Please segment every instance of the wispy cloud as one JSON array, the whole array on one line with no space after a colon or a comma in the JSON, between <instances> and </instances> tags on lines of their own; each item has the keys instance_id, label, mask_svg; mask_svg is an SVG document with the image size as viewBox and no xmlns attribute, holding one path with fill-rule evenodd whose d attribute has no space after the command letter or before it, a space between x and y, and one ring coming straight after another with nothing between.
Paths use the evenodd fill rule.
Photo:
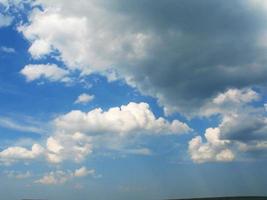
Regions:
<instances>
[{"instance_id":1,"label":"wispy cloud","mask_svg":"<svg viewBox=\"0 0 267 200\"><path fill-rule=\"evenodd\" d=\"M40 128L40 123L36 124L36 122L31 122L33 123L26 121L17 121L13 119L6 117L0 117L0 127L4 127L5 128L22 132L27 132L41 134L45 133L45 130L42 128Z\"/></svg>"},{"instance_id":2,"label":"wispy cloud","mask_svg":"<svg viewBox=\"0 0 267 200\"><path fill-rule=\"evenodd\" d=\"M17 51L13 48L4 46L1 46L0 49L1 52L8 53L14 53Z\"/></svg>"}]
</instances>

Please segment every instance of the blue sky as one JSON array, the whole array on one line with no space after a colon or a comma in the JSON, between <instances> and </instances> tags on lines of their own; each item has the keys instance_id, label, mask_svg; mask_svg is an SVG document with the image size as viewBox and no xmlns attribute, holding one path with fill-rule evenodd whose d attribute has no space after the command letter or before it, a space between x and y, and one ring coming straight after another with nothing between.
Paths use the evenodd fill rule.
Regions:
<instances>
[{"instance_id":1,"label":"blue sky","mask_svg":"<svg viewBox=\"0 0 267 200\"><path fill-rule=\"evenodd\" d=\"M67 200L104 199L160 199L211 196L250 195L266 195L267 175L266 168L267 148L266 88L267 73L265 53L267 49L266 34L267 5L264 1L250 0L245 1L237 0L229 2L207 0L200 3L195 1L94 1L84 1L74 2L42 0L8 1L0 0L0 195L6 199L38 198ZM236 12L236 5L241 10Z\"/></svg>"}]
</instances>

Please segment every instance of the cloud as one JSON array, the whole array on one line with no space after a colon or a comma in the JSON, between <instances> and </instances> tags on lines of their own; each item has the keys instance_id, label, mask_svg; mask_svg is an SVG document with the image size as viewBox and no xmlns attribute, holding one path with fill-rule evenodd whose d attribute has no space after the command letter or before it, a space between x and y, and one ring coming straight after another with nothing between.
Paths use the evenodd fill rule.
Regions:
<instances>
[{"instance_id":1,"label":"cloud","mask_svg":"<svg viewBox=\"0 0 267 200\"><path fill-rule=\"evenodd\" d=\"M182 134L190 131L191 130L188 125L184 123L177 120L170 122L163 118L162 117L156 118L150 109L149 105L146 103L138 103L130 102L129 104L111 108L109 110L105 111L99 108L97 108L86 113L81 111L77 110L72 111L55 119L55 125L58 130L64 130L68 132L74 132L76 131L93 135L107 133L111 133L119 135L136 134L141 133L152 134L150 135L159 134Z\"/></svg>"},{"instance_id":2,"label":"cloud","mask_svg":"<svg viewBox=\"0 0 267 200\"><path fill-rule=\"evenodd\" d=\"M38 64L34 65L30 64L32 65L26 65L20 72L21 74L25 76L28 82L30 82L41 78L45 78L50 81L54 81L69 82L70 80L67 76L69 72L66 70L58 67L57 65L53 64Z\"/></svg>"},{"instance_id":3,"label":"cloud","mask_svg":"<svg viewBox=\"0 0 267 200\"><path fill-rule=\"evenodd\" d=\"M13 20L14 19L10 16L6 15L4 15L0 13L0 28L3 27L5 27L11 25L11 24Z\"/></svg>"},{"instance_id":4,"label":"cloud","mask_svg":"<svg viewBox=\"0 0 267 200\"><path fill-rule=\"evenodd\" d=\"M203 143L202 138L198 136L192 139L189 143L189 151L191 158L194 162L199 163L217 161L230 161L234 160L235 156L231 150L227 148L227 144L231 142L227 140L220 140L220 129L218 128L208 128L205 133L205 137L207 141L207 143Z\"/></svg>"},{"instance_id":5,"label":"cloud","mask_svg":"<svg viewBox=\"0 0 267 200\"><path fill-rule=\"evenodd\" d=\"M25 122L21 122L15 121L12 119L5 117L0 117L0 126L6 128L22 132L26 132L37 133L39 134L44 132L43 128L40 128L40 123L38 127L36 124L24 121Z\"/></svg>"},{"instance_id":6,"label":"cloud","mask_svg":"<svg viewBox=\"0 0 267 200\"><path fill-rule=\"evenodd\" d=\"M93 152L94 148L104 148L120 151L131 154L148 155L151 153L149 149L145 148L125 148L125 146L130 140L133 144L135 136L150 135L156 135L183 134L191 131L187 124L184 123L177 120L170 122L163 118L156 118L150 109L148 104L144 103L134 103L132 102L127 105L123 105L120 107L113 107L106 111L99 108L94 109L88 112L84 112L77 110L69 112L54 119L54 133L46 140L46 157L49 162L54 163L60 163L66 160L70 160L76 162L82 162L89 155Z\"/></svg>"},{"instance_id":7,"label":"cloud","mask_svg":"<svg viewBox=\"0 0 267 200\"><path fill-rule=\"evenodd\" d=\"M83 166L83 167L80 168L75 170L74 175L76 177L83 177L88 175L92 175L95 174L95 170L93 169L88 170L87 168Z\"/></svg>"},{"instance_id":8,"label":"cloud","mask_svg":"<svg viewBox=\"0 0 267 200\"><path fill-rule=\"evenodd\" d=\"M35 181L35 183L37 183L47 185L51 185L62 184L66 182L67 181L72 178L72 174L69 172L65 172L61 170L56 170L58 171L53 171L49 173L48 173L41 178Z\"/></svg>"},{"instance_id":9,"label":"cloud","mask_svg":"<svg viewBox=\"0 0 267 200\"><path fill-rule=\"evenodd\" d=\"M203 116L219 115L219 123L217 127L213 128L207 128L205 134L206 142L203 142L201 136L197 136L189 142L189 153L193 161L200 163L214 161L230 161L236 158L240 159L250 157L256 151L259 157L267 153L267 120L264 106L258 107L251 105L251 102L260 99L260 95L251 89L234 90L230 89L225 92L220 94L204 107L203 112Z\"/></svg>"},{"instance_id":10,"label":"cloud","mask_svg":"<svg viewBox=\"0 0 267 200\"><path fill-rule=\"evenodd\" d=\"M10 164L19 160L24 161L32 160L38 158L44 154L44 149L41 145L37 144L33 144L31 149L27 149L22 147L15 146L13 147L9 147L0 152L0 162L4 163L5 164Z\"/></svg>"},{"instance_id":11,"label":"cloud","mask_svg":"<svg viewBox=\"0 0 267 200\"><path fill-rule=\"evenodd\" d=\"M151 155L151 150L140 146L139 142L143 136L176 135L184 134L193 131L188 125L178 120L169 121L161 117L157 118L150 109L148 103L138 103L130 102L129 104L118 107L113 107L104 112L101 108L94 109L88 112L84 112L77 110L58 116L51 123L51 133L44 141L45 145L33 144L31 150L20 146L9 147L0 152L0 159L3 163L10 164L17 161L24 161L42 158L53 164L58 164L67 161L72 161L78 163L83 161L95 150L103 149L120 152L128 154L147 155ZM21 130L28 130L29 128L15 126L11 123L13 128ZM26 146L22 141L22 146Z\"/></svg>"},{"instance_id":12,"label":"cloud","mask_svg":"<svg viewBox=\"0 0 267 200\"><path fill-rule=\"evenodd\" d=\"M30 177L33 175L28 171L24 172L12 171L5 171L4 173L10 178L21 179L25 179Z\"/></svg>"},{"instance_id":13,"label":"cloud","mask_svg":"<svg viewBox=\"0 0 267 200\"><path fill-rule=\"evenodd\" d=\"M30 43L29 52L35 60L51 54L66 64L66 74L52 78L45 72L38 73L33 79L43 77L59 81L64 80L66 76L78 71L84 76L93 73L99 73L106 76L111 80L121 79L130 85L136 88L143 94L155 97L160 105L164 107L165 114L180 113L187 117L199 116L204 117L218 116L220 122L216 126L207 128L204 137L198 136L191 140L189 150L191 156L196 162L215 161L228 161L238 158L239 154L257 149L264 150L266 146L266 122L265 111L257 105L251 105L260 98L261 87L265 86L267 78L266 58L265 53L267 45L266 39L267 27L263 20L267 17L265 1L245 1L241 0L222 2L208 0L203 3L183 0L178 2L144 1L125 2L118 0L114 0L107 2L102 0L82 1L78 4L73 2L67 4L63 1L40 0L36 2L42 4L43 10L35 9L29 17L29 23L20 25L18 29ZM54 141L54 148L50 148L47 155L48 160L55 162L61 162L79 152L80 160L92 152L96 136L109 134L117 136L115 140L136 135L153 135L176 134L188 132L190 128L185 124L177 120L171 122L161 117L156 119L147 104L131 104L124 106L112 108L107 111L97 109L87 112L77 110L58 117L55 121L55 133L51 136ZM75 147L79 144L73 137L76 132L90 139L81 146L68 150L70 143ZM260 92L255 92L252 88L257 88ZM208 14L202 10L211 10ZM55 146L62 147L56 150Z\"/></svg>"},{"instance_id":14,"label":"cloud","mask_svg":"<svg viewBox=\"0 0 267 200\"><path fill-rule=\"evenodd\" d=\"M63 131L59 132L52 136L47 139L46 148L47 146L47 152L46 156L48 161L52 163L59 163L65 160L69 160L77 162L79 162L83 161L86 157L87 156L92 153L93 146L92 145L91 138L82 133L78 132L70 133L68 134Z\"/></svg>"},{"instance_id":15,"label":"cloud","mask_svg":"<svg viewBox=\"0 0 267 200\"><path fill-rule=\"evenodd\" d=\"M74 103L77 104L85 104L90 102L96 97L94 95L86 94L87 93L82 93L82 94L78 96L78 97L75 101Z\"/></svg>"},{"instance_id":16,"label":"cloud","mask_svg":"<svg viewBox=\"0 0 267 200\"><path fill-rule=\"evenodd\" d=\"M13 48L4 46L2 46L0 47L0 51L1 51L5 53L14 53L17 51Z\"/></svg>"},{"instance_id":17,"label":"cloud","mask_svg":"<svg viewBox=\"0 0 267 200\"><path fill-rule=\"evenodd\" d=\"M52 185L63 184L68 181L76 177L84 177L86 176L95 174L95 170L91 169L90 170L83 166L82 168L77 169L73 172L69 170L67 171L58 170L56 171L52 171L46 174L41 178L35 181L35 183L37 183L47 185Z\"/></svg>"},{"instance_id":18,"label":"cloud","mask_svg":"<svg viewBox=\"0 0 267 200\"><path fill-rule=\"evenodd\" d=\"M244 89L240 90L236 89L230 89L223 93L219 94L218 96L213 99L213 102L218 105L219 105L230 102L233 103L246 103L254 101L259 99L260 98L258 94L254 90L250 89Z\"/></svg>"},{"instance_id":19,"label":"cloud","mask_svg":"<svg viewBox=\"0 0 267 200\"><path fill-rule=\"evenodd\" d=\"M59 54L58 58L62 60L69 69L78 69L83 74L97 73L106 74L107 69L116 71L116 78L122 78L129 84L135 87L144 94L155 97L160 105L164 106L166 114L178 112L188 115L197 115L200 108L220 93L230 88L244 88L254 86L261 86L266 83L266 60L265 55L267 26L263 22L266 17L266 10L262 3L241 0L224 2L216 2L209 0L202 2L182 1L177 2L145 1L138 1L127 3L117 0L107 1L82 1L78 4L61 1L40 0L36 1L44 6L44 11L34 11L30 17L30 23L22 25L19 29L32 44L29 50L34 58L52 53L53 49L58 50ZM41 52L31 51L37 43L45 43L47 48ZM203 12L204 9L212 11L208 13ZM235 11L234 7L238 7L240 12ZM52 28L48 31L47 26Z\"/></svg>"}]
</instances>

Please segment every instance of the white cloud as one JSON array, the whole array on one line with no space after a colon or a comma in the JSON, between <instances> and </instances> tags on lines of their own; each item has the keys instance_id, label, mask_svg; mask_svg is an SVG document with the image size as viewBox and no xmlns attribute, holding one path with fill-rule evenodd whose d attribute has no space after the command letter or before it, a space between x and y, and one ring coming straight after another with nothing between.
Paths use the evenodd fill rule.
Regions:
<instances>
[{"instance_id":1,"label":"white cloud","mask_svg":"<svg viewBox=\"0 0 267 200\"><path fill-rule=\"evenodd\" d=\"M32 160L38 158L43 155L44 152L44 148L40 145L38 144L34 144L31 149L27 149L22 147L15 146L13 147L9 147L0 152L0 162L2 162L5 164L10 164L17 161L21 160L22 161Z\"/></svg>"},{"instance_id":2,"label":"white cloud","mask_svg":"<svg viewBox=\"0 0 267 200\"><path fill-rule=\"evenodd\" d=\"M64 130L61 131L63 132L57 132L53 137L49 137L47 140L47 150L46 157L47 155L47 160L52 163L59 163L65 160L71 160L76 162L80 162L84 160L85 159L87 155L91 154L92 152L93 147L91 143L91 138L82 133L77 132L68 134L64 132Z\"/></svg>"},{"instance_id":3,"label":"white cloud","mask_svg":"<svg viewBox=\"0 0 267 200\"><path fill-rule=\"evenodd\" d=\"M237 158L241 159L242 157L252 155L252 153L257 151L259 157L266 152L267 148L266 144L267 140L267 119L265 113L264 105L261 107L254 107L251 102L261 99L260 95L251 89L230 89L225 92L220 94L215 97L202 108L202 116L206 116L219 115L219 125L215 128L210 128L206 129L205 137L208 142L203 142L201 136L198 136L192 139L189 143L189 152L193 161L197 162L222 161L230 161Z\"/></svg>"},{"instance_id":4,"label":"white cloud","mask_svg":"<svg viewBox=\"0 0 267 200\"><path fill-rule=\"evenodd\" d=\"M85 104L92 101L95 97L94 95L86 94L87 93L82 93L82 94L78 96L79 97L75 100L75 104Z\"/></svg>"},{"instance_id":5,"label":"white cloud","mask_svg":"<svg viewBox=\"0 0 267 200\"><path fill-rule=\"evenodd\" d=\"M200 108L200 112L197 114L201 116L209 117L213 115L220 114L222 115L227 114L234 112L235 112L241 108L242 106L246 106L246 104L256 101L260 99L260 95L256 92L253 90L249 88L237 89L231 88L233 89L229 89L222 93L220 93L213 98L202 107Z\"/></svg>"},{"instance_id":6,"label":"white cloud","mask_svg":"<svg viewBox=\"0 0 267 200\"><path fill-rule=\"evenodd\" d=\"M29 51L34 58L40 58L43 56L52 52L54 48L60 51L61 55L60 57L70 68L74 69L80 66L84 61L86 59L87 45L89 41L87 31L86 18L80 18L73 16L61 16L53 8L42 12L34 11L30 17L31 26L22 26L18 29L23 32L24 36L32 42L32 44ZM49 25L49 31L47 28Z\"/></svg>"},{"instance_id":7,"label":"white cloud","mask_svg":"<svg viewBox=\"0 0 267 200\"><path fill-rule=\"evenodd\" d=\"M172 2L172 7L169 3L149 2L145 5L140 2L133 2L126 4L115 1L106 2L99 0L86 1L82 0L79 4L72 2L43 0L37 0L43 7L43 11L35 9L29 17L29 23L23 25L18 28L31 43L29 50L33 58L37 59L57 51L56 57L64 62L69 69L78 69L82 75L93 73L100 73L106 75L111 81L120 78L125 79L128 84L135 87L144 94L155 97L160 105L164 106L165 113L179 112L186 115L198 114L203 105L216 95L230 88L244 88L264 84L266 80L266 70L264 62L265 54L259 53L256 57L255 52L265 52L265 47L257 44L259 37L265 37L266 27L264 23L258 23L267 13L259 6L255 6L255 15L251 15L251 1L238 1L234 3L232 1L216 6L210 1L205 2L206 8L213 11L209 15L200 13L202 4L186 2L182 8L177 2ZM195 21L185 16L184 9L194 11L203 27L195 26ZM229 32L223 26L230 18L235 24ZM236 12L230 8L236 4L241 6L243 12ZM211 26L205 26L210 19L211 14L214 18ZM162 7L169 11L163 15L159 14ZM227 12L227 18L219 17ZM247 24L247 26L238 27L241 24ZM189 58L194 58L198 55L196 59L187 60ZM234 45L241 48L232 48ZM195 28L188 30L189 26ZM218 46L218 42L224 44ZM175 7L179 10L171 9ZM244 40L248 42L240 42Z\"/></svg>"},{"instance_id":8,"label":"white cloud","mask_svg":"<svg viewBox=\"0 0 267 200\"><path fill-rule=\"evenodd\" d=\"M231 103L248 103L259 99L260 98L258 93L251 89L244 89L240 90L236 89L230 89L223 93L222 93L217 96L213 99L213 103L220 105L222 104Z\"/></svg>"},{"instance_id":9,"label":"white cloud","mask_svg":"<svg viewBox=\"0 0 267 200\"><path fill-rule=\"evenodd\" d=\"M39 133L43 133L44 131L40 126L38 127L34 124L32 124L28 122L19 122L15 121L12 119L5 117L0 117L0 126L3 127L10 129L11 129L23 132Z\"/></svg>"},{"instance_id":10,"label":"white cloud","mask_svg":"<svg viewBox=\"0 0 267 200\"><path fill-rule=\"evenodd\" d=\"M123 135L143 133L154 135L155 134L182 134L190 131L191 130L188 125L184 123L177 120L170 122L163 118L162 117L156 118L150 109L149 105L146 103L134 103L132 102L127 105L124 105L120 107L113 107L106 111L99 108L90 111L86 113L81 111L77 110L72 111L55 119L55 125L58 130L64 130L68 132L76 132L76 131L84 133L91 135L107 133L112 133L123 136Z\"/></svg>"},{"instance_id":11,"label":"white cloud","mask_svg":"<svg viewBox=\"0 0 267 200\"><path fill-rule=\"evenodd\" d=\"M41 178L35 181L35 183L37 183L47 185L51 185L62 184L66 182L67 181L72 178L72 173L68 172L65 172L61 170L57 170L57 171L54 172L54 171L51 172L46 174Z\"/></svg>"},{"instance_id":12,"label":"white cloud","mask_svg":"<svg viewBox=\"0 0 267 200\"><path fill-rule=\"evenodd\" d=\"M73 172L69 170L67 171L58 170L56 171L52 171L46 174L41 178L35 181L35 183L43 184L48 185L52 185L63 184L68 181L76 177L84 177L89 175L93 175L95 174L95 170L93 169L88 169L84 166L78 169L77 169Z\"/></svg>"},{"instance_id":13,"label":"white cloud","mask_svg":"<svg viewBox=\"0 0 267 200\"><path fill-rule=\"evenodd\" d=\"M89 175L91 175L95 174L95 170L93 169L87 169L87 168L83 166L83 167L80 168L75 170L74 175L76 177L83 177Z\"/></svg>"},{"instance_id":14,"label":"white cloud","mask_svg":"<svg viewBox=\"0 0 267 200\"><path fill-rule=\"evenodd\" d=\"M84 112L76 110L60 116L54 119L54 134L47 139L47 160L52 163L59 163L65 160L71 160L77 162L81 162L90 154L91 154L94 148L104 148L119 151L124 153L144 155L150 155L151 151L146 148L136 148L132 146L126 147L129 142L134 143L136 136L149 135L156 135L183 134L191 131L187 124L176 120L170 122L163 118L156 118L150 109L149 105L145 103L134 103L132 102L127 105L123 105L120 107L113 107L104 112L101 108L94 109L88 112Z\"/></svg>"},{"instance_id":15,"label":"white cloud","mask_svg":"<svg viewBox=\"0 0 267 200\"><path fill-rule=\"evenodd\" d=\"M19 72L26 77L27 81L33 81L41 78L45 78L49 80L50 81L55 81L68 82L71 80L67 77L69 73L67 70L58 67L57 65L53 64L37 64L35 65L27 65Z\"/></svg>"},{"instance_id":16,"label":"white cloud","mask_svg":"<svg viewBox=\"0 0 267 200\"><path fill-rule=\"evenodd\" d=\"M86 113L78 110L59 116L54 121L54 134L47 139L47 151L46 156L48 161L52 163L59 163L65 160L71 160L77 162L83 161L88 155L92 153L94 147L100 148L104 147L108 149L116 150L131 154L150 155L151 151L146 148L124 148L128 141L134 141L132 137L145 135L158 135L181 134L191 131L188 125L177 120L170 122L163 118L156 118L150 109L148 104L144 103L134 103L132 102L127 105L124 105L120 107L113 107L106 111L99 108L90 111Z\"/></svg>"},{"instance_id":17,"label":"white cloud","mask_svg":"<svg viewBox=\"0 0 267 200\"><path fill-rule=\"evenodd\" d=\"M33 144L31 151L26 148L18 146L13 147L9 147L0 152L0 158L2 162L9 163L17 161L25 161L39 158L41 156L51 163L58 164L64 161L73 161L78 163L83 161L92 153L94 149L99 149L104 148L107 150L113 150L129 154L151 155L151 150L147 148L136 148L139 139L140 139L145 135L168 135L172 134L177 135L186 133L191 131L191 129L187 124L177 120L169 121L161 117L157 118L150 109L149 105L146 103L135 103L131 102L129 104L111 108L105 111L99 108L86 112L78 111L80 110L73 111L55 118L52 124L52 133L46 140L46 146L44 147L38 144Z\"/></svg>"},{"instance_id":18,"label":"white cloud","mask_svg":"<svg viewBox=\"0 0 267 200\"><path fill-rule=\"evenodd\" d=\"M191 157L194 162L199 163L217 161L230 161L234 160L235 156L231 150L227 148L227 143L228 145L230 141L226 140L221 140L220 137L220 129L218 128L208 128L205 133L205 137L207 141L206 143L203 143L202 138L198 136L192 139L189 143L189 152Z\"/></svg>"},{"instance_id":19,"label":"white cloud","mask_svg":"<svg viewBox=\"0 0 267 200\"><path fill-rule=\"evenodd\" d=\"M28 51L29 51L33 58L37 59L42 57L42 56L47 54L52 51L52 48L51 47L46 41L42 40L35 40L30 47Z\"/></svg>"}]
</instances>

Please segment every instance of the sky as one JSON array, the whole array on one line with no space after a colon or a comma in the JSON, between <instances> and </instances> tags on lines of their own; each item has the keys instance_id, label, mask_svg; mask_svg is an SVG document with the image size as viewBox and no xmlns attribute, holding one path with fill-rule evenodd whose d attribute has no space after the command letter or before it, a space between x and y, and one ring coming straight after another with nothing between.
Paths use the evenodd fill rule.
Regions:
<instances>
[{"instance_id":1,"label":"sky","mask_svg":"<svg viewBox=\"0 0 267 200\"><path fill-rule=\"evenodd\" d=\"M18 200L25 198L32 198L52 200L107 200L138 199L142 200L220 196L267 195L267 94L267 2L263 0L203 0L199 1L189 0L81 0L77 1L59 0L0 0L0 189L1 199Z\"/></svg>"}]
</instances>

